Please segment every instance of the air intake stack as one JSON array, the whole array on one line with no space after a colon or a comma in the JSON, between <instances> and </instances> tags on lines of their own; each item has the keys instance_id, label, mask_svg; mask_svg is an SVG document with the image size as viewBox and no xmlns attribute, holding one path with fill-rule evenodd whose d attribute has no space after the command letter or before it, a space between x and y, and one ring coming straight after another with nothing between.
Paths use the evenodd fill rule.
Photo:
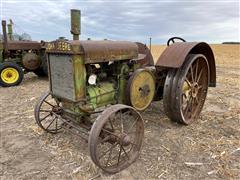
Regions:
<instances>
[{"instance_id":1,"label":"air intake stack","mask_svg":"<svg viewBox=\"0 0 240 180\"><path fill-rule=\"evenodd\" d=\"M8 30L8 36L9 40L13 40L13 26L12 28L13 24L13 23L11 19L10 20L9 24L7 24Z\"/></svg>"},{"instance_id":2,"label":"air intake stack","mask_svg":"<svg viewBox=\"0 0 240 180\"><path fill-rule=\"evenodd\" d=\"M80 28L81 22L80 24L81 20L81 11L76 9L71 9L71 32L73 36L73 40L79 40L79 36L81 33L81 26Z\"/></svg>"}]
</instances>

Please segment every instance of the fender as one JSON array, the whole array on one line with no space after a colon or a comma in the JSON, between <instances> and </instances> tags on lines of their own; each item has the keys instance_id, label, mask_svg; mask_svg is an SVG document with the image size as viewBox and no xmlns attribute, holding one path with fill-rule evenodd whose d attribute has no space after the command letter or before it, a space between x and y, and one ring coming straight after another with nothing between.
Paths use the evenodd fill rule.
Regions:
<instances>
[{"instance_id":1,"label":"fender","mask_svg":"<svg viewBox=\"0 0 240 180\"><path fill-rule=\"evenodd\" d=\"M155 66L157 67L166 68L177 68L181 67L185 60L188 54L202 54L207 58L209 66L210 72L210 81L209 86L212 87L216 87L216 71L215 60L213 52L211 48L207 43L203 42L181 42L179 43L175 43L167 47L158 59Z\"/></svg>"},{"instance_id":2,"label":"fender","mask_svg":"<svg viewBox=\"0 0 240 180\"><path fill-rule=\"evenodd\" d=\"M138 53L141 54L145 55L146 56L142 59L138 61L141 65L142 67L149 66L154 66L154 62L153 57L151 53L149 48L144 44L139 42L136 42L136 43L138 47Z\"/></svg>"}]
</instances>

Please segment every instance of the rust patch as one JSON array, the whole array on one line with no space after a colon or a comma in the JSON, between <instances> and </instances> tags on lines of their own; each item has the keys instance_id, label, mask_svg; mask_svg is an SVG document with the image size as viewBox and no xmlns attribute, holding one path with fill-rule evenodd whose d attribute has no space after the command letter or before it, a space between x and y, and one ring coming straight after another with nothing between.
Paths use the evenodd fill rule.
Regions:
<instances>
[{"instance_id":1,"label":"rust patch","mask_svg":"<svg viewBox=\"0 0 240 180\"><path fill-rule=\"evenodd\" d=\"M143 54L145 55L144 58L138 61L142 66L150 66L148 65L152 66L154 65L154 61L152 55L150 51L146 45L139 42L136 42L136 43L138 47L138 52L139 54Z\"/></svg>"},{"instance_id":2,"label":"rust patch","mask_svg":"<svg viewBox=\"0 0 240 180\"><path fill-rule=\"evenodd\" d=\"M9 41L8 44L8 50L27 50L34 49L38 50L41 49L41 43L40 43L36 41Z\"/></svg>"},{"instance_id":3,"label":"rust patch","mask_svg":"<svg viewBox=\"0 0 240 180\"><path fill-rule=\"evenodd\" d=\"M175 43L167 47L158 59L156 65L157 67L172 68L177 68L181 67L186 58L188 54L203 54L207 59L209 64L210 70L210 82L209 86L214 87L216 86L216 72L215 61L213 53L211 48L207 43L203 42L182 42L180 43Z\"/></svg>"},{"instance_id":4,"label":"rust patch","mask_svg":"<svg viewBox=\"0 0 240 180\"><path fill-rule=\"evenodd\" d=\"M124 41L111 41L107 40L99 41L94 41L88 40L90 41L80 41L80 45L81 45L85 55L85 64L91 63L106 62L111 61L122 60L133 59L138 57L138 48L136 44L136 43Z\"/></svg>"}]
</instances>

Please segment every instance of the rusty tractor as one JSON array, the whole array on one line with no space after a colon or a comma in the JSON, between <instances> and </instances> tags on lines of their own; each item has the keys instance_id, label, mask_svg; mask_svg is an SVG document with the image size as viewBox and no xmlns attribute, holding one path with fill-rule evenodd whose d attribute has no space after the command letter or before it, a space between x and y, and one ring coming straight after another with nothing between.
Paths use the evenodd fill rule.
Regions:
<instances>
[{"instance_id":1,"label":"rusty tractor","mask_svg":"<svg viewBox=\"0 0 240 180\"><path fill-rule=\"evenodd\" d=\"M52 133L56 133L69 131L88 141L90 156L93 162L104 171L110 173L116 173L128 167L138 158L142 144L144 133L144 122L140 113L148 107L151 102L163 99L164 109L167 115L171 120L188 125L197 120L202 109L207 94L208 86L216 86L216 81L215 62L213 53L209 45L203 42L181 42L173 43L166 48L157 61L155 65L150 51L145 44L136 42L118 41L104 40L100 41L88 40L79 40L80 30L80 10L71 10L71 32L73 35L73 40L58 40L48 43L47 52L49 73L50 91L42 95L35 107L35 120L40 127L47 132ZM174 42L177 38L175 37L170 39L169 43Z\"/></svg>"},{"instance_id":2,"label":"rusty tractor","mask_svg":"<svg viewBox=\"0 0 240 180\"><path fill-rule=\"evenodd\" d=\"M28 72L33 72L37 75L41 77L43 76L47 76L47 66L45 52L46 47L46 43L43 41L40 42L28 40L21 40L23 39L15 40L13 37L13 24L11 20L9 24L6 24L6 20L2 20L3 41L0 44L0 85L4 87L14 86L18 85L22 82L24 74ZM9 28L7 33L6 26Z\"/></svg>"}]
</instances>

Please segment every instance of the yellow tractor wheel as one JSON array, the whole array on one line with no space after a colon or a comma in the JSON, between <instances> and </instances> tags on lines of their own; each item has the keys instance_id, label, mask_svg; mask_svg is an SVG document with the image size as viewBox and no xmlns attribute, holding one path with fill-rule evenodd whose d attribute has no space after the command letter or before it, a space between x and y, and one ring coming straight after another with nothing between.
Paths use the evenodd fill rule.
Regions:
<instances>
[{"instance_id":1,"label":"yellow tractor wheel","mask_svg":"<svg viewBox=\"0 0 240 180\"><path fill-rule=\"evenodd\" d=\"M16 86L20 84L22 81L24 74L22 68L20 66L13 62L5 62L0 64L0 85L4 87Z\"/></svg>"}]
</instances>

